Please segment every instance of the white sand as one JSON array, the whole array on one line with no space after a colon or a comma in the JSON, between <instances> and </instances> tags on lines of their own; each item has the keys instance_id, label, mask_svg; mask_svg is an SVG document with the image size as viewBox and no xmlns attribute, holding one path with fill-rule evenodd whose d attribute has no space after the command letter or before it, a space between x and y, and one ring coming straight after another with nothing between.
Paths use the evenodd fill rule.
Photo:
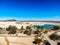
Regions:
<instances>
[{"instance_id":1,"label":"white sand","mask_svg":"<svg viewBox=\"0 0 60 45\"><path fill-rule=\"evenodd\" d=\"M9 45L35 45L31 42L33 41L33 37L25 36L27 37L6 37L8 41L6 41L5 37L0 37L0 44L3 45L7 45L7 42L9 42Z\"/></svg>"},{"instance_id":2,"label":"white sand","mask_svg":"<svg viewBox=\"0 0 60 45\"><path fill-rule=\"evenodd\" d=\"M60 25L60 23L56 23L46 22L22 22L22 24L16 24L16 21L11 21L13 22L9 21L6 22L0 22L0 27L5 28L9 26L10 25L12 25L16 26L19 30L20 29L22 25L25 29L27 25L28 26L32 24L33 25L39 25L50 24L56 25ZM28 23L30 24L25 24Z\"/></svg>"}]
</instances>

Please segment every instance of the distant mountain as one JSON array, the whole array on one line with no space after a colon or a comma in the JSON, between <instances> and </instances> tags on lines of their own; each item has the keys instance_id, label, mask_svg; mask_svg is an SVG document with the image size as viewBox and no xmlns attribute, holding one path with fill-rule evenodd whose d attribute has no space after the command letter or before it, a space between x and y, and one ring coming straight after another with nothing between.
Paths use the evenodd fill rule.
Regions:
<instances>
[{"instance_id":1,"label":"distant mountain","mask_svg":"<svg viewBox=\"0 0 60 45\"><path fill-rule=\"evenodd\" d=\"M0 22L12 21L18 21L14 19L10 19L8 20L0 20Z\"/></svg>"},{"instance_id":2,"label":"distant mountain","mask_svg":"<svg viewBox=\"0 0 60 45\"><path fill-rule=\"evenodd\" d=\"M34 20L18 20L14 19L11 19L7 20L0 20L0 22L11 21L15 21L26 22L49 22L56 23L60 23L60 21L46 21Z\"/></svg>"},{"instance_id":3,"label":"distant mountain","mask_svg":"<svg viewBox=\"0 0 60 45\"><path fill-rule=\"evenodd\" d=\"M18 21L14 19L9 19L11 20L5 20L8 21Z\"/></svg>"}]
</instances>

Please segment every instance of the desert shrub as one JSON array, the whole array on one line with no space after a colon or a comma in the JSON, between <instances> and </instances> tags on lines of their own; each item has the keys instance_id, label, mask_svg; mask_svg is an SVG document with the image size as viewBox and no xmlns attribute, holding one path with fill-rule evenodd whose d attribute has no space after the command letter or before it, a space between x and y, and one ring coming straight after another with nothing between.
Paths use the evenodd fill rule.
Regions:
<instances>
[{"instance_id":1,"label":"desert shrub","mask_svg":"<svg viewBox=\"0 0 60 45\"><path fill-rule=\"evenodd\" d=\"M37 30L33 32L35 33L33 34L36 34L41 33L39 32L41 31Z\"/></svg>"},{"instance_id":2,"label":"desert shrub","mask_svg":"<svg viewBox=\"0 0 60 45\"><path fill-rule=\"evenodd\" d=\"M37 44L37 42L35 41L33 41L33 44Z\"/></svg>"},{"instance_id":3,"label":"desert shrub","mask_svg":"<svg viewBox=\"0 0 60 45\"><path fill-rule=\"evenodd\" d=\"M1 26L0 29L3 29Z\"/></svg>"},{"instance_id":4,"label":"desert shrub","mask_svg":"<svg viewBox=\"0 0 60 45\"><path fill-rule=\"evenodd\" d=\"M48 31L49 30L45 30L44 33L47 33Z\"/></svg>"},{"instance_id":5,"label":"desert shrub","mask_svg":"<svg viewBox=\"0 0 60 45\"><path fill-rule=\"evenodd\" d=\"M26 26L26 29L31 29L31 27L30 26Z\"/></svg>"},{"instance_id":6,"label":"desert shrub","mask_svg":"<svg viewBox=\"0 0 60 45\"><path fill-rule=\"evenodd\" d=\"M30 30L27 34L27 35L31 35L31 31Z\"/></svg>"},{"instance_id":7,"label":"desert shrub","mask_svg":"<svg viewBox=\"0 0 60 45\"><path fill-rule=\"evenodd\" d=\"M44 41L41 41L44 39L36 37L35 38L33 42L34 44L41 45L39 44ZM38 36L38 35L37 34L37 36Z\"/></svg>"},{"instance_id":8,"label":"desert shrub","mask_svg":"<svg viewBox=\"0 0 60 45\"><path fill-rule=\"evenodd\" d=\"M53 34L48 37L52 40L60 40L60 36L55 34Z\"/></svg>"},{"instance_id":9,"label":"desert shrub","mask_svg":"<svg viewBox=\"0 0 60 45\"><path fill-rule=\"evenodd\" d=\"M31 31L26 31L28 30L24 31L24 34L31 35Z\"/></svg>"},{"instance_id":10,"label":"desert shrub","mask_svg":"<svg viewBox=\"0 0 60 45\"><path fill-rule=\"evenodd\" d=\"M7 27L6 30L10 32L7 34L15 34L17 29L17 28L18 27L14 26L11 25Z\"/></svg>"},{"instance_id":11,"label":"desert shrub","mask_svg":"<svg viewBox=\"0 0 60 45\"><path fill-rule=\"evenodd\" d=\"M60 26L54 26L52 30L56 30L60 29Z\"/></svg>"},{"instance_id":12,"label":"desert shrub","mask_svg":"<svg viewBox=\"0 0 60 45\"><path fill-rule=\"evenodd\" d=\"M24 34L28 34L28 31L26 30L25 29Z\"/></svg>"},{"instance_id":13,"label":"desert shrub","mask_svg":"<svg viewBox=\"0 0 60 45\"><path fill-rule=\"evenodd\" d=\"M51 45L48 41L44 41L45 45Z\"/></svg>"},{"instance_id":14,"label":"desert shrub","mask_svg":"<svg viewBox=\"0 0 60 45\"><path fill-rule=\"evenodd\" d=\"M19 28L21 34L22 33L25 31L22 31L26 29L23 28L23 25L20 30Z\"/></svg>"},{"instance_id":15,"label":"desert shrub","mask_svg":"<svg viewBox=\"0 0 60 45\"><path fill-rule=\"evenodd\" d=\"M21 30L23 30L24 29L22 25Z\"/></svg>"}]
</instances>

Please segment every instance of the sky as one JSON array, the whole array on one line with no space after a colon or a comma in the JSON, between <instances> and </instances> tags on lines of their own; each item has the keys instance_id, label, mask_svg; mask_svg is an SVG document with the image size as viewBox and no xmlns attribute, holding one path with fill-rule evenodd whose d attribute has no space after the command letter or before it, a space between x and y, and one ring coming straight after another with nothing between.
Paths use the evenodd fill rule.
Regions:
<instances>
[{"instance_id":1,"label":"sky","mask_svg":"<svg viewBox=\"0 0 60 45\"><path fill-rule=\"evenodd\" d=\"M23 20L21 19L26 20L57 20L55 21L59 20L60 22L60 0L0 0L0 19L19 19Z\"/></svg>"}]
</instances>

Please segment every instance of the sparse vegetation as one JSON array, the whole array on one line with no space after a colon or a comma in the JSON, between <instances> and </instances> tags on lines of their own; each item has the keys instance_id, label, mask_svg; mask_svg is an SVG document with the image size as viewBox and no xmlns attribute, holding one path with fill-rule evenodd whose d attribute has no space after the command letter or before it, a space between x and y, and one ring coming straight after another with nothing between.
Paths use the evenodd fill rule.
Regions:
<instances>
[{"instance_id":1,"label":"sparse vegetation","mask_svg":"<svg viewBox=\"0 0 60 45\"><path fill-rule=\"evenodd\" d=\"M1 26L0 29L3 29Z\"/></svg>"},{"instance_id":2,"label":"sparse vegetation","mask_svg":"<svg viewBox=\"0 0 60 45\"><path fill-rule=\"evenodd\" d=\"M60 36L53 33L53 34L48 37L52 40L60 40Z\"/></svg>"},{"instance_id":3,"label":"sparse vegetation","mask_svg":"<svg viewBox=\"0 0 60 45\"><path fill-rule=\"evenodd\" d=\"M24 34L31 35L32 31L31 27L29 26L27 26L24 32Z\"/></svg>"},{"instance_id":4,"label":"sparse vegetation","mask_svg":"<svg viewBox=\"0 0 60 45\"><path fill-rule=\"evenodd\" d=\"M28 30L26 30L25 29L24 34L28 34Z\"/></svg>"},{"instance_id":5,"label":"sparse vegetation","mask_svg":"<svg viewBox=\"0 0 60 45\"><path fill-rule=\"evenodd\" d=\"M49 31L49 29L47 29L43 32L46 33L50 32Z\"/></svg>"},{"instance_id":6,"label":"sparse vegetation","mask_svg":"<svg viewBox=\"0 0 60 45\"><path fill-rule=\"evenodd\" d=\"M43 27L41 26L37 26L36 31L35 29L34 34L39 34L43 29Z\"/></svg>"},{"instance_id":7,"label":"sparse vegetation","mask_svg":"<svg viewBox=\"0 0 60 45\"><path fill-rule=\"evenodd\" d=\"M41 42L44 42L44 38L43 40L44 36L43 38L42 33L36 35L34 40L33 43L39 45L40 45Z\"/></svg>"},{"instance_id":8,"label":"sparse vegetation","mask_svg":"<svg viewBox=\"0 0 60 45\"><path fill-rule=\"evenodd\" d=\"M22 32L23 34L24 27L23 29L23 25L20 30L19 28L21 34Z\"/></svg>"},{"instance_id":9,"label":"sparse vegetation","mask_svg":"<svg viewBox=\"0 0 60 45\"><path fill-rule=\"evenodd\" d=\"M22 25L21 30L24 30L23 26Z\"/></svg>"},{"instance_id":10,"label":"sparse vegetation","mask_svg":"<svg viewBox=\"0 0 60 45\"><path fill-rule=\"evenodd\" d=\"M26 26L26 29L31 29L31 27L30 26Z\"/></svg>"},{"instance_id":11,"label":"sparse vegetation","mask_svg":"<svg viewBox=\"0 0 60 45\"><path fill-rule=\"evenodd\" d=\"M56 30L60 29L60 26L54 26L52 30Z\"/></svg>"},{"instance_id":12,"label":"sparse vegetation","mask_svg":"<svg viewBox=\"0 0 60 45\"><path fill-rule=\"evenodd\" d=\"M46 40L45 39L44 44L47 45L52 45Z\"/></svg>"},{"instance_id":13,"label":"sparse vegetation","mask_svg":"<svg viewBox=\"0 0 60 45\"><path fill-rule=\"evenodd\" d=\"M41 31L38 30L34 31L34 34L39 34L40 32Z\"/></svg>"},{"instance_id":14,"label":"sparse vegetation","mask_svg":"<svg viewBox=\"0 0 60 45\"><path fill-rule=\"evenodd\" d=\"M17 27L15 26L10 25L10 26L5 29L8 31L10 32L7 34L15 34L17 29Z\"/></svg>"},{"instance_id":15,"label":"sparse vegetation","mask_svg":"<svg viewBox=\"0 0 60 45\"><path fill-rule=\"evenodd\" d=\"M51 42L50 43L48 42L49 41L47 38L48 38L49 35L50 40L54 40L55 41L55 40L59 40L60 41L60 36L55 34L57 31L53 31L53 30L57 30L60 29L60 27L59 26L55 26L53 27L53 30L52 30L49 32L50 28L43 28L43 26L39 26L37 28L34 28L34 26L33 25L26 26L26 28L23 27L22 25L20 29L17 29L17 27L16 26L10 25L7 28L4 28L5 31L9 34L14 34L12 36L16 36L17 37L17 36L20 36L22 34L23 36L20 37L26 37L26 35L29 35L29 36L27 36L27 37L34 37L35 35L38 35L35 37L34 41L32 40L31 41L33 41L34 44L40 45L41 42L46 44L45 45L52 45L50 44ZM44 41L44 39L46 40L48 40L48 41ZM4 29L0 27L0 29ZM18 32L16 33L16 31ZM47 32L49 32L48 34ZM55 32L54 34L53 32ZM17 34L15 35L15 33ZM58 32L57 34L59 34ZM26 34L25 36L24 34ZM51 33L52 35L50 35ZM46 31L44 32L44 31ZM50 32L52 32L50 33ZM33 34L31 35L31 34ZM25 25L24 25L25 26ZM3 30L2 30L3 31ZM17 31L18 30L18 31ZM52 31L53 31L53 32ZM3 32L4 33L4 32ZM23 33L23 34L22 33ZM53 34L52 33L53 33ZM44 38L43 37L44 37ZM30 39L30 38L29 38ZM32 39L32 38L31 38Z\"/></svg>"}]
</instances>

